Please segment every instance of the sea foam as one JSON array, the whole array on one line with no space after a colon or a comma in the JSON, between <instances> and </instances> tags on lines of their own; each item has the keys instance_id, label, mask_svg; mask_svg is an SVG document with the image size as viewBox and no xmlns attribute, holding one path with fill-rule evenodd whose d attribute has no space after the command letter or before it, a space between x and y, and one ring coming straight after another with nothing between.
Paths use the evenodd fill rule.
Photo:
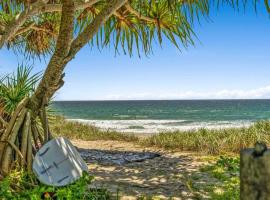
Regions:
<instances>
[{"instance_id":1,"label":"sea foam","mask_svg":"<svg viewBox=\"0 0 270 200\"><path fill-rule=\"evenodd\" d=\"M245 120L225 121L214 121L200 122L196 122L185 120L149 120L151 119L145 120L97 120L75 119L67 119L70 121L74 121L95 126L103 130L113 130L121 132L130 133L146 133L150 134L157 133L164 131L175 131L179 130L181 131L194 130L203 128L212 129L233 128L248 127L254 122Z\"/></svg>"}]
</instances>

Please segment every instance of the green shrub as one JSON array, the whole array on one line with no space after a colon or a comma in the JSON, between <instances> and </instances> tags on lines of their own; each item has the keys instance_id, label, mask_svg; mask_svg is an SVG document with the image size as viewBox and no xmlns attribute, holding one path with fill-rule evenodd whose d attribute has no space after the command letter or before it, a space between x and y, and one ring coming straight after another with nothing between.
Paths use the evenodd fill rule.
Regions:
<instances>
[{"instance_id":1,"label":"green shrub","mask_svg":"<svg viewBox=\"0 0 270 200\"><path fill-rule=\"evenodd\" d=\"M26 96L30 96L34 92L36 84L37 84L40 79L40 73L38 73L32 74L32 67L30 66L24 65L22 64L17 67L17 71L11 74L7 74L3 76L0 77L0 103L3 108L1 109L3 113L1 114L8 114L8 115L12 113L20 101L21 102Z\"/></svg>"},{"instance_id":2,"label":"green shrub","mask_svg":"<svg viewBox=\"0 0 270 200\"><path fill-rule=\"evenodd\" d=\"M64 200L73 200L77 199L84 200L105 200L110 199L110 195L108 191L104 189L89 189L89 185L94 178L85 173L82 178L70 185L63 187L53 187L44 185L38 182L34 175L26 173L21 171L22 172L14 172L0 181L0 200L19 200L23 199L32 200L51 199Z\"/></svg>"},{"instance_id":3,"label":"green shrub","mask_svg":"<svg viewBox=\"0 0 270 200\"><path fill-rule=\"evenodd\" d=\"M208 173L211 176L219 181L219 184L216 184L208 187L207 189L209 193L210 199L221 200L239 200L240 198L240 188L239 171L239 167L240 163L239 158L228 157L224 157L222 156L213 164L211 164L202 168L201 170Z\"/></svg>"}]
</instances>

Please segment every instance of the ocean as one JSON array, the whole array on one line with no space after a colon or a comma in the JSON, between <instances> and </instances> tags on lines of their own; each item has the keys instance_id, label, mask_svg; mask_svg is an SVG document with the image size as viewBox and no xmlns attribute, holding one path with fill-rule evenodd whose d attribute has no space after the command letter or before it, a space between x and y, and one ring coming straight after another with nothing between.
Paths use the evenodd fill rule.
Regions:
<instances>
[{"instance_id":1,"label":"ocean","mask_svg":"<svg viewBox=\"0 0 270 200\"><path fill-rule=\"evenodd\" d=\"M203 128L216 129L232 127L239 127L248 126L257 121L270 119L270 100L154 100L144 100L140 101L56 101L52 103L53 109L59 114L64 116L69 120L77 121L88 124L94 125L102 129L109 129L123 132L138 133L156 133L164 131L186 130Z\"/></svg>"}]
</instances>

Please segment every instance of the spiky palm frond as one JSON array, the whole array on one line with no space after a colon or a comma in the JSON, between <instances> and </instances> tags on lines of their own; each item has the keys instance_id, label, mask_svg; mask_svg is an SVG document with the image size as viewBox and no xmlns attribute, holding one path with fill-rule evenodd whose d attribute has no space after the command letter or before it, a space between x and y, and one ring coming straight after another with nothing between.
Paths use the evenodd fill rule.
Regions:
<instances>
[{"instance_id":1,"label":"spiky palm frond","mask_svg":"<svg viewBox=\"0 0 270 200\"><path fill-rule=\"evenodd\" d=\"M164 37L171 41L177 48L186 47L193 44L193 39L195 35L192 29L192 22L194 17L205 16L208 14L208 0L196 1L188 1L184 4L179 1L170 1L166 0L154 1L142 0L140 1L131 1L129 7L124 6L116 12L112 17L108 19L104 26L100 27L99 33L90 42L91 45L101 48L110 46L114 47L116 52L120 52L120 49L126 54L132 55L134 50L140 55L140 51L146 54L146 55L152 52L152 43L156 42L161 45ZM104 3L100 2L92 9L85 10L78 16L77 32L79 32L90 23L103 7Z\"/></svg>"},{"instance_id":2,"label":"spiky palm frond","mask_svg":"<svg viewBox=\"0 0 270 200\"><path fill-rule=\"evenodd\" d=\"M32 68L32 67L27 66L23 65L19 65L16 72L5 76L0 79L0 104L2 114L0 113L1 116L5 115L6 116L11 114L14 110L18 104L20 102L27 96L29 96L34 92L36 84L40 80L41 74L39 73L31 74Z\"/></svg>"},{"instance_id":3,"label":"spiky palm frond","mask_svg":"<svg viewBox=\"0 0 270 200\"><path fill-rule=\"evenodd\" d=\"M52 53L54 48L55 42L58 35L59 30L60 14L56 13L52 15L45 14L33 20L26 23L25 26L20 29L22 33L17 35L8 42L7 47L17 51L22 54L26 56L46 56ZM32 27L28 29L28 27Z\"/></svg>"},{"instance_id":4,"label":"spiky palm frond","mask_svg":"<svg viewBox=\"0 0 270 200\"><path fill-rule=\"evenodd\" d=\"M94 38L89 41L91 45L100 48L114 46L116 53L121 51L130 55L135 51L140 55L141 52L148 54L152 51L153 41L161 45L165 37L179 49L187 47L194 44L195 33L193 31L193 24L195 20L200 20L200 18L208 16L210 8L220 7L224 4L228 4L234 8L244 7L249 4L253 4L255 11L259 0L250 1L244 0L160 0L156 1L152 0L130 0L127 5L115 12L113 16L109 18L99 31ZM14 37L9 41L8 46L25 53L28 55L45 55L50 54L53 50L58 33L61 13L57 12L40 14L29 19L22 28L26 29L33 23L35 28L30 29ZM2 24L7 24L12 23L18 13L22 12L30 2L36 2L36 0L2 0L0 4L0 29ZM82 10L78 10L76 16L76 27L74 33L75 36L82 32L87 25L92 22L98 13L103 9L106 4L106 0L102 0L92 6ZM264 0L265 8L270 12L268 0ZM50 0L49 3L61 3L61 0Z\"/></svg>"}]
</instances>

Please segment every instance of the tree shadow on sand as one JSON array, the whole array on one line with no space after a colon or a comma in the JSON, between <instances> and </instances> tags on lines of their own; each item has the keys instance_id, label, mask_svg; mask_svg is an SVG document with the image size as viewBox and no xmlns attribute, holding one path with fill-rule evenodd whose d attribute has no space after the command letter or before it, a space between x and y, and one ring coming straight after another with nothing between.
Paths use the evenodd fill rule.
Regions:
<instances>
[{"instance_id":1,"label":"tree shadow on sand","mask_svg":"<svg viewBox=\"0 0 270 200\"><path fill-rule=\"evenodd\" d=\"M199 169L201 165L200 161L193 156L186 154L186 155L174 153L170 154L158 154L155 152L119 151L98 150L80 149L80 152L99 153L99 155L105 155L108 157L115 155L140 155L145 154L156 155L149 159L141 160L138 162L128 162L120 164L116 164L115 162L104 162L104 159L86 159L89 167L89 173L95 177L93 184L94 187L105 187L114 193L118 192L120 196L129 199L141 197L157 197L167 199L167 198L184 199L203 199L207 198L207 194L201 188L210 182L215 182L215 180L210 180L206 173L201 172Z\"/></svg>"}]
</instances>

